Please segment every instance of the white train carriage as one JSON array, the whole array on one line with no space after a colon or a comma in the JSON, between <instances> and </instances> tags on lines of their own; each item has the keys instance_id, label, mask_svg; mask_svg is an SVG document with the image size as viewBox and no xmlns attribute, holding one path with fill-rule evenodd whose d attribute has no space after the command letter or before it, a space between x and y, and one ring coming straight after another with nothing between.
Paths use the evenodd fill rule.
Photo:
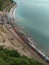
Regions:
<instances>
[{"instance_id":1,"label":"white train carriage","mask_svg":"<svg viewBox=\"0 0 49 65\"><path fill-rule=\"evenodd\" d=\"M47 57L45 57L45 61L49 64L49 58Z\"/></svg>"}]
</instances>

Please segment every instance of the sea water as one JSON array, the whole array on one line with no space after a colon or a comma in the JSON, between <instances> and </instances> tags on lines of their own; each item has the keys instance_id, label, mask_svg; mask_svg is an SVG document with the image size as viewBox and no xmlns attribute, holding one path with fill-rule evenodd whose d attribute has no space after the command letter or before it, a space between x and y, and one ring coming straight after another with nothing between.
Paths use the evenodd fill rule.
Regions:
<instances>
[{"instance_id":1,"label":"sea water","mask_svg":"<svg viewBox=\"0 0 49 65\"><path fill-rule=\"evenodd\" d=\"M13 0L16 1L17 5L15 15L16 13L15 17L16 15L16 24L24 28L28 33L28 35L29 33L31 37L38 42L37 45L45 51L43 52L47 52L45 53L49 54L49 0Z\"/></svg>"}]
</instances>

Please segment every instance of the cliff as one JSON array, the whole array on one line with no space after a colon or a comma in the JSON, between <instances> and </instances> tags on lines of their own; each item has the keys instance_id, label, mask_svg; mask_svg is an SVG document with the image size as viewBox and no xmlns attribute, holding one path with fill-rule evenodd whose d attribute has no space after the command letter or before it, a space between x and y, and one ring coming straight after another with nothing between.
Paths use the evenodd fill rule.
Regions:
<instances>
[{"instance_id":1,"label":"cliff","mask_svg":"<svg viewBox=\"0 0 49 65\"><path fill-rule=\"evenodd\" d=\"M0 0L0 11L1 11L5 8L10 4L13 3L13 0Z\"/></svg>"}]
</instances>

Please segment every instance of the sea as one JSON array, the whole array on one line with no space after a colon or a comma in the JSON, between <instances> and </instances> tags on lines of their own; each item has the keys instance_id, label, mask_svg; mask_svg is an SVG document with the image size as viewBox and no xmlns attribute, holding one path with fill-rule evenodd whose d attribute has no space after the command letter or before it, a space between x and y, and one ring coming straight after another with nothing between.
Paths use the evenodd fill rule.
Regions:
<instances>
[{"instance_id":1,"label":"sea","mask_svg":"<svg viewBox=\"0 0 49 65\"><path fill-rule=\"evenodd\" d=\"M42 51L48 55L49 55L49 0L14 0L17 4L17 6L15 12L15 16L16 24L19 26L33 38L37 43L35 43L39 46L38 47L42 49Z\"/></svg>"}]
</instances>

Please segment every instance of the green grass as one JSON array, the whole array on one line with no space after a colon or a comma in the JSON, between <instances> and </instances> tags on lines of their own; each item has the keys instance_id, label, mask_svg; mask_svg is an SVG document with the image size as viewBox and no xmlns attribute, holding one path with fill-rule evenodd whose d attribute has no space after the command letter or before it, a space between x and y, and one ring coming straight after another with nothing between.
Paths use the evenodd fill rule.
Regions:
<instances>
[{"instance_id":1,"label":"green grass","mask_svg":"<svg viewBox=\"0 0 49 65\"><path fill-rule=\"evenodd\" d=\"M20 54L15 50L11 50L3 49L1 46L0 48L0 65L43 65L43 64L36 61L32 59L30 59L24 56L20 56Z\"/></svg>"},{"instance_id":2,"label":"green grass","mask_svg":"<svg viewBox=\"0 0 49 65\"><path fill-rule=\"evenodd\" d=\"M8 6L9 6L9 4L13 3L13 0L0 0L0 11L1 11Z\"/></svg>"}]
</instances>

